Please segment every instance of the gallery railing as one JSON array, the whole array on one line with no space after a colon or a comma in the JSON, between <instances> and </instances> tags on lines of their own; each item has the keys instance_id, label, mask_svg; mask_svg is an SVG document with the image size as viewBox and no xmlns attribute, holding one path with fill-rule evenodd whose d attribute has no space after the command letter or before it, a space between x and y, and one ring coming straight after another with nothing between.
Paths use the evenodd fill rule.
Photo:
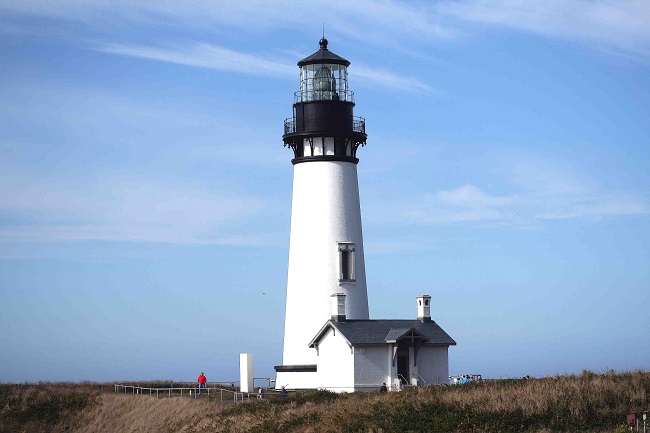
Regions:
<instances>
[{"instance_id":1,"label":"gallery railing","mask_svg":"<svg viewBox=\"0 0 650 433\"><path fill-rule=\"evenodd\" d=\"M303 91L294 92L294 103L299 103L315 101L330 100L337 101L354 102L354 92L352 91L311 90L307 90Z\"/></svg>"},{"instance_id":2,"label":"gallery railing","mask_svg":"<svg viewBox=\"0 0 650 433\"><path fill-rule=\"evenodd\" d=\"M331 121L330 116L309 116L302 120L305 125L311 125L312 129L315 126L321 125L324 130ZM365 118L357 116L352 116L351 118L347 118L348 126L351 124L351 129L353 132L365 134L366 130L365 125ZM292 117L293 118L286 118L284 122L284 134L291 134L297 132L296 125L296 119Z\"/></svg>"}]
</instances>

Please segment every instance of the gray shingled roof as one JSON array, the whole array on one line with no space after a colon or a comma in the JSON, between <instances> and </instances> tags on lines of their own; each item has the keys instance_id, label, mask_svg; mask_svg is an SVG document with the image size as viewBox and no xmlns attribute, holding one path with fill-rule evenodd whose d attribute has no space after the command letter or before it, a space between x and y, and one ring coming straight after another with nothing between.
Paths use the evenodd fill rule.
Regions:
<instances>
[{"instance_id":1,"label":"gray shingled roof","mask_svg":"<svg viewBox=\"0 0 650 433\"><path fill-rule=\"evenodd\" d=\"M412 329L423 336L426 344L449 345L456 345L456 343L438 324L433 321L427 322L422 322L418 320L354 320L338 321L329 320L310 343L310 347L314 346L325 335L325 331L331 327L335 328L352 346L383 344L394 341L408 332Z\"/></svg>"}]
</instances>

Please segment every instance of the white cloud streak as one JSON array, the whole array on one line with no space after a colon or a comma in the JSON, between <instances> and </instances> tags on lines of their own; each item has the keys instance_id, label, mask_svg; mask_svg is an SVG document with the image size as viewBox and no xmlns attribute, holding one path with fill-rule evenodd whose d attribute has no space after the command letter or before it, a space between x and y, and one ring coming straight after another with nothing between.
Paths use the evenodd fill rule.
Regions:
<instances>
[{"instance_id":1,"label":"white cloud streak","mask_svg":"<svg viewBox=\"0 0 650 433\"><path fill-rule=\"evenodd\" d=\"M215 32L224 27L243 30L251 34L264 32L274 29L283 29L319 31L320 23L325 23L327 33L340 33L352 38L384 45L388 43L400 45L407 41L444 40L452 38L454 32L442 25L442 19L425 5L388 0L382 1L361 0L353 2L342 0L331 0L326 3L285 0L270 1L254 0L243 2L231 1L183 3L171 0L161 0L154 2L139 0L63 0L56 2L30 2L9 0L0 4L0 12L17 15L33 15L71 22L77 22L104 29L117 20L161 27L188 27Z\"/></svg>"},{"instance_id":2,"label":"white cloud streak","mask_svg":"<svg viewBox=\"0 0 650 433\"><path fill-rule=\"evenodd\" d=\"M508 28L554 38L585 42L592 48L645 58L650 54L650 2L643 0L479 0L444 1L439 3L421 3L385 0L381 1L362 0L358 1L333 0L326 3L281 0L272 2L257 0L244 2L224 1L187 4L169 0L162 0L155 2L115 0L63 0L56 2L32 2L9 0L0 4L0 16L38 16L70 23L77 23L96 29L101 33L110 34L115 23L148 26L152 28L191 28L213 33L236 30L257 34L279 29L307 29L304 24L316 16L327 25L327 33L341 35L370 44L412 54L422 47L438 42L456 41L461 35L478 31L476 23ZM468 22L474 24L470 30L462 24Z\"/></svg>"},{"instance_id":3,"label":"white cloud streak","mask_svg":"<svg viewBox=\"0 0 650 433\"><path fill-rule=\"evenodd\" d=\"M405 221L416 224L451 224L462 223L486 226L508 226L516 228L526 228L537 227L553 220L571 220L598 221L629 216L650 215L650 204L648 195L630 190L620 191L604 191L592 177L583 173L567 161L552 160L536 155L506 155L490 171L490 179L501 185L498 194L489 192L490 187L486 188L470 183L449 189L420 193L403 201L395 207L403 210L401 215Z\"/></svg>"},{"instance_id":4,"label":"white cloud streak","mask_svg":"<svg viewBox=\"0 0 650 433\"><path fill-rule=\"evenodd\" d=\"M393 158L404 158L401 152L389 154L398 138L384 142L373 143L371 154L364 153L360 174L364 179L362 187L362 201L364 224L388 236L397 232L403 235L418 226L420 233L425 234L429 227L440 227L458 225L486 228L525 229L537 230L562 221L579 224L605 221L623 225L628 221L645 221L650 214L650 197L642 179L633 183L617 182L616 187L602 175L604 168L599 165L594 168L587 157L584 161L571 152L546 151L531 145L493 145L490 151L475 148L471 150L457 151L446 143L410 143L417 146L397 165L385 165L385 172L376 172L376 167ZM405 164L411 164L409 173L405 176L402 170ZM415 166L416 161L436 161ZM575 148L570 143L563 143L563 148Z\"/></svg>"},{"instance_id":5,"label":"white cloud streak","mask_svg":"<svg viewBox=\"0 0 650 433\"><path fill-rule=\"evenodd\" d=\"M0 215L19 217L30 222L26 224L4 224L0 230L0 239L7 241L51 240L107 240L161 242L196 244L262 244L261 239L249 234L238 235L237 223L252 217L267 205L266 200L252 196L231 195L211 190L197 183L168 182L150 178L140 178L116 175L96 175L91 179L49 179L45 176L36 177L23 170L8 170L6 166L0 176Z\"/></svg>"},{"instance_id":6,"label":"white cloud streak","mask_svg":"<svg viewBox=\"0 0 650 433\"><path fill-rule=\"evenodd\" d=\"M185 47L159 48L147 46L134 46L118 44L108 44L98 47L97 50L102 52L184 65L261 76L273 76L283 78L295 78L296 74L295 67L291 67L291 62L276 62L267 60L259 56L238 52L230 49L214 45L195 43Z\"/></svg>"},{"instance_id":7,"label":"white cloud streak","mask_svg":"<svg viewBox=\"0 0 650 433\"><path fill-rule=\"evenodd\" d=\"M606 0L602 1L584 0L547 0L541 1L519 0L469 0L441 3L436 7L439 13L465 21L509 28L534 34L586 43L590 47L604 51L610 51L646 59L650 54L650 2L643 0Z\"/></svg>"},{"instance_id":8,"label":"white cloud streak","mask_svg":"<svg viewBox=\"0 0 650 433\"><path fill-rule=\"evenodd\" d=\"M413 223L429 224L440 223L476 223L501 226L506 225L525 228L538 225L547 220L559 220L578 219L595 221L616 217L650 214L650 208L645 200L631 194L595 193L579 194L569 193L529 192L507 195L491 195L474 185L467 184L453 189L440 191L413 200L410 205L404 205L404 217Z\"/></svg>"},{"instance_id":9,"label":"white cloud streak","mask_svg":"<svg viewBox=\"0 0 650 433\"><path fill-rule=\"evenodd\" d=\"M147 46L132 46L120 44L107 44L96 47L97 51L114 54L204 68L266 77L273 76L277 78L295 79L298 74L293 60L277 61L267 60L260 55L253 55L239 52L223 47L198 43L183 47L159 48ZM435 89L413 77L401 75L382 69L356 66L350 74L362 78L358 82L367 87L414 93L433 93Z\"/></svg>"},{"instance_id":10,"label":"white cloud streak","mask_svg":"<svg viewBox=\"0 0 650 433\"><path fill-rule=\"evenodd\" d=\"M0 16L33 15L66 22L73 22L99 29L96 36L101 39L123 37L114 33L111 23L134 24L160 30L171 27L207 31L206 38L215 39L209 34L237 31L252 35L280 29L304 29L304 23L316 14L328 25L327 31L361 41L372 46L379 46L390 55L422 55L422 49L434 43L457 42L460 35L480 31L476 23L513 29L554 38L583 42L592 48L644 59L650 56L650 2L643 0L602 1L580 0L552 0L544 1L512 0L480 0L450 1L434 4L393 1L330 1L325 8L315 2L270 1L197 3L191 6L171 1L148 2L142 1L64 0L58 3L10 1L0 4ZM99 44L95 49L109 53L235 73L282 78L295 78L294 59L271 59L267 46L264 54L246 53L221 45L194 42L173 45L142 43L142 36L129 36L130 41ZM360 84L388 90L430 94L436 89L417 78L370 65L362 66L356 65L350 73L361 78ZM5 20L4 27L17 28L15 23ZM467 28L466 23L473 23L472 29Z\"/></svg>"},{"instance_id":11,"label":"white cloud streak","mask_svg":"<svg viewBox=\"0 0 650 433\"><path fill-rule=\"evenodd\" d=\"M355 83L359 83L363 86L376 89L377 87L382 88L396 90L408 93L414 93L419 94L423 93L430 94L435 93L435 89L415 78L376 68L372 68L358 65L351 69L350 75L359 78Z\"/></svg>"}]
</instances>

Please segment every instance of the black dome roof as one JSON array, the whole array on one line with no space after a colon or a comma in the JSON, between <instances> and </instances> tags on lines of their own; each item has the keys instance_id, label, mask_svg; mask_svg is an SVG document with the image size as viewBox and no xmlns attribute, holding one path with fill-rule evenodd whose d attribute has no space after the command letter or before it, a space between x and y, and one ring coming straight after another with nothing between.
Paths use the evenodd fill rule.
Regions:
<instances>
[{"instance_id":1,"label":"black dome roof","mask_svg":"<svg viewBox=\"0 0 650 433\"><path fill-rule=\"evenodd\" d=\"M329 51L327 47L328 43L327 39L323 38L319 41L320 49L313 54L303 59L297 63L300 68L305 65L327 63L344 65L346 67L350 65L349 61Z\"/></svg>"}]
</instances>

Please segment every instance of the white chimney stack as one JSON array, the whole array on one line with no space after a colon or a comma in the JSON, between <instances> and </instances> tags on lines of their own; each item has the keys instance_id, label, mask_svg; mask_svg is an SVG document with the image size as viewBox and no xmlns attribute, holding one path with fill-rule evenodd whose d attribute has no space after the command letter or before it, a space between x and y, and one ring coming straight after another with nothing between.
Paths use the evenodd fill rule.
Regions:
<instances>
[{"instance_id":1,"label":"white chimney stack","mask_svg":"<svg viewBox=\"0 0 650 433\"><path fill-rule=\"evenodd\" d=\"M430 295L420 295L416 297L417 303L417 319L423 322L427 322L431 321L430 309L431 297Z\"/></svg>"},{"instance_id":2,"label":"white chimney stack","mask_svg":"<svg viewBox=\"0 0 650 433\"><path fill-rule=\"evenodd\" d=\"M346 320L346 314L345 310L346 306L345 304L346 296L344 293L338 293L331 295L331 319L338 322L342 322Z\"/></svg>"}]
</instances>

